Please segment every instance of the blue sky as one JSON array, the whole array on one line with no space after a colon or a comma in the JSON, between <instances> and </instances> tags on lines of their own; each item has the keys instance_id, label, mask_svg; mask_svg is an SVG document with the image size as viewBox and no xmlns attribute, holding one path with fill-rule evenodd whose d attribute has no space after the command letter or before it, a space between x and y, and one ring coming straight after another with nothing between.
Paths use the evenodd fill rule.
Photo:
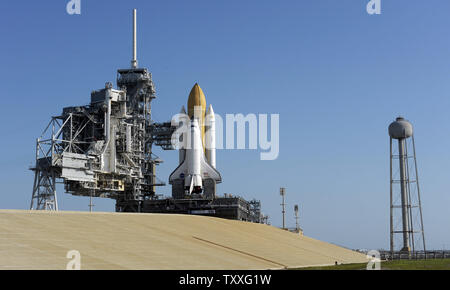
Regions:
<instances>
[{"instance_id":1,"label":"blue sky","mask_svg":"<svg viewBox=\"0 0 450 290\"><path fill-rule=\"evenodd\" d=\"M273 225L281 225L279 186L287 187L287 225L294 226L293 207L297 202L301 209L301 223L306 235L349 247L375 249L389 247L389 140L386 127L399 114L412 121L415 132L427 243L429 248L450 248L449 214L450 196L449 182L450 168L450 57L450 38L448 34L450 2L446 0L416 1L382 0L382 15L367 15L365 6L368 0L298 0L268 1L262 0L118 1L82 0L81 15L68 15L64 9L68 0L54 1L2 1L0 5L0 79L1 86L0 127L2 134L0 165L0 208L28 209L34 175L27 168L34 163L35 141L52 116L60 114L63 107L88 104L91 90L102 88L107 81L115 82L116 69L129 67L131 55L131 9L138 8L138 58L140 66L150 68L157 91L157 99L152 102L154 121L166 121L186 103L188 94L195 81L199 83L216 113L276 113L280 114L280 155L276 161L261 161L257 150L222 150L217 153L217 165L224 179L218 190L260 200ZM156 154L166 161L159 168L158 177L165 181L176 166L178 152L155 149ZM59 188L60 207L65 210L88 210L88 200L64 194ZM95 199L96 210L114 211L114 201ZM159 193L170 194L168 185Z\"/></svg>"}]
</instances>

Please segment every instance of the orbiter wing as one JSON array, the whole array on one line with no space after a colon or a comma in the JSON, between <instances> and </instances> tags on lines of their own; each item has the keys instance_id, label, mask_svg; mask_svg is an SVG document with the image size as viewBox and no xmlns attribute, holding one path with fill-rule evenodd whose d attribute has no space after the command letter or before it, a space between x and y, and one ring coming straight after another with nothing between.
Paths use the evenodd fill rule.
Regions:
<instances>
[{"instance_id":1,"label":"orbiter wing","mask_svg":"<svg viewBox=\"0 0 450 290\"><path fill-rule=\"evenodd\" d=\"M179 179L184 179L185 175L186 177L187 170L187 166L186 157L183 162L173 171L169 177L169 183L172 184L172 181Z\"/></svg>"},{"instance_id":2,"label":"orbiter wing","mask_svg":"<svg viewBox=\"0 0 450 290\"><path fill-rule=\"evenodd\" d=\"M208 179L208 178L212 179L216 181L216 183L221 183L222 179L220 174L217 170L207 163L203 156L202 155L201 165L202 179Z\"/></svg>"},{"instance_id":3,"label":"orbiter wing","mask_svg":"<svg viewBox=\"0 0 450 290\"><path fill-rule=\"evenodd\" d=\"M222 179L220 173L210 165L208 164L202 154L201 161L201 169L202 179L214 179L217 183L221 183ZM172 184L172 181L175 180L180 179L184 179L187 174L187 161L186 163L187 158L185 158L183 162L173 171L169 177L169 183Z\"/></svg>"}]
</instances>

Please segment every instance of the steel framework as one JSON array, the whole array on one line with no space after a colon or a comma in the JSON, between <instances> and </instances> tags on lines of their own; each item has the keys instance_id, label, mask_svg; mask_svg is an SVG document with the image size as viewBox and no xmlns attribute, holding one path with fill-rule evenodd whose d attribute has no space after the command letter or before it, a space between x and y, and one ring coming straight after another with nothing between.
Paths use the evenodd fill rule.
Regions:
<instances>
[{"instance_id":1,"label":"steel framework","mask_svg":"<svg viewBox=\"0 0 450 290\"><path fill-rule=\"evenodd\" d=\"M41 210L58 210L58 205L56 191L56 178L60 176L60 168L56 166L58 159L59 153L65 150L65 147L70 146L70 144L66 144L59 139L62 133L61 129L62 125L58 117L53 117L36 142L36 161L35 166L29 169L34 171L35 175L34 179L30 209Z\"/></svg>"},{"instance_id":2,"label":"steel framework","mask_svg":"<svg viewBox=\"0 0 450 290\"><path fill-rule=\"evenodd\" d=\"M390 247L391 255L399 251L411 255L420 252L426 251L425 236L424 230L421 200L415 145L414 134L410 138L399 140L398 151L393 148L393 137L390 138ZM396 235L402 236L402 248L396 248ZM395 172L393 169L394 163L398 163L400 170ZM412 148L412 154L408 154L408 148Z\"/></svg>"},{"instance_id":3,"label":"steel framework","mask_svg":"<svg viewBox=\"0 0 450 290\"><path fill-rule=\"evenodd\" d=\"M66 192L76 195L98 197L107 197L119 200L122 205L129 201L141 201L155 195L155 186L166 185L155 176L155 166L163 161L152 153L152 145L155 141L166 150L173 149L168 145L171 133L175 130L169 123L153 123L150 118L150 102L154 95L153 85L150 74L144 69L133 69L129 70L119 70L118 83L123 89L115 91L108 82L104 89L92 92L90 105L64 108L61 116L52 117L49 123L36 143L36 163L32 169L35 175L30 209L57 210L56 181L60 180L64 183ZM123 208L127 211L140 211L139 207Z\"/></svg>"}]
</instances>

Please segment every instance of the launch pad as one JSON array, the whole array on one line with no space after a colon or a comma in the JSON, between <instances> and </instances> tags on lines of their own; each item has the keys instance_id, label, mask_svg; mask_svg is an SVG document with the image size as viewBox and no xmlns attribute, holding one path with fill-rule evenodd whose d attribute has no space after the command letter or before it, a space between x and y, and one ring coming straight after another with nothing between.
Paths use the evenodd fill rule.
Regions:
<instances>
[{"instance_id":1,"label":"launch pad","mask_svg":"<svg viewBox=\"0 0 450 290\"><path fill-rule=\"evenodd\" d=\"M185 135L176 136L187 147L175 148L172 143L174 134L182 123L175 124L171 121L158 123L151 119L151 101L156 98L156 92L150 71L146 68L139 68L137 60L136 9L133 13L133 56L130 68L117 70L116 88L109 82L101 89L92 91L89 105L64 107L61 115L53 117L40 137L36 140L36 163L31 169L35 173L30 209L43 210L58 210L56 182L62 183L67 193L78 196L110 198L116 200L116 212L170 213L203 215L261 223L265 218L261 215L260 202L255 200L247 201L240 197L225 195L221 197L216 196L216 184L222 181L220 174L216 169L215 154L215 128L214 113L211 105L206 112L206 99L200 87L196 83L190 94L188 104L188 125L192 138L185 138ZM169 178L169 182L172 186L172 198L162 198L157 193L156 187L167 184L156 177L156 166L163 161L152 152L153 145L159 146L164 150L179 149L180 161ZM199 106L202 114L193 113Z\"/></svg>"}]
</instances>

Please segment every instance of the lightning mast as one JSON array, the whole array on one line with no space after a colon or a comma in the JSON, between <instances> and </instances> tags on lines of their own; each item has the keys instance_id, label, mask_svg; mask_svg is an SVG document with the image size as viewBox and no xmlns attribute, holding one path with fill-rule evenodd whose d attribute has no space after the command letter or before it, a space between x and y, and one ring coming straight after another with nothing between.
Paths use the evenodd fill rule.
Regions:
<instances>
[{"instance_id":1,"label":"lightning mast","mask_svg":"<svg viewBox=\"0 0 450 290\"><path fill-rule=\"evenodd\" d=\"M133 50L133 57L131 63L131 68L136 69L138 65L137 62L137 10L135 9L133 9L133 46L132 44Z\"/></svg>"}]
</instances>

